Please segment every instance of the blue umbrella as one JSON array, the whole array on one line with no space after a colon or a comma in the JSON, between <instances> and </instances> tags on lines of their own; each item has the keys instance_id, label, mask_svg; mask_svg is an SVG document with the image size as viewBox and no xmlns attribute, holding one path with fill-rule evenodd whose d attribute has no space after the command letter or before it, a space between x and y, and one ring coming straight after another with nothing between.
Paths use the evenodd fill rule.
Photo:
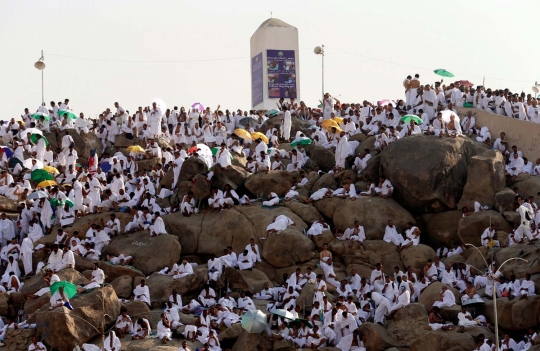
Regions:
<instances>
[{"instance_id":1,"label":"blue umbrella","mask_svg":"<svg viewBox=\"0 0 540 351\"><path fill-rule=\"evenodd\" d=\"M5 147L1 147L4 151L6 154L8 158L10 158L14 155L13 154L12 150L7 147L3 146Z\"/></svg>"},{"instance_id":2,"label":"blue umbrella","mask_svg":"<svg viewBox=\"0 0 540 351\"><path fill-rule=\"evenodd\" d=\"M112 165L108 162L104 162L100 164L101 169L105 172L109 172L112 168Z\"/></svg>"}]
</instances>

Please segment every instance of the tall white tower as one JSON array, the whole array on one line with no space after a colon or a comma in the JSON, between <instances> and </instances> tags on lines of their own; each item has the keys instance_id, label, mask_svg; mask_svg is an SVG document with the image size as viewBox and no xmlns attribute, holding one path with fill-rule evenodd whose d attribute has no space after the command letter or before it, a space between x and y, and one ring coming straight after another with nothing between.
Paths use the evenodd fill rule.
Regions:
<instances>
[{"instance_id":1,"label":"tall white tower","mask_svg":"<svg viewBox=\"0 0 540 351\"><path fill-rule=\"evenodd\" d=\"M287 100L294 98L299 102L300 92L299 67L299 52L298 29L276 18L270 18L262 23L252 36L250 41L251 63L251 75L252 109L268 109L277 108L276 103L281 96Z\"/></svg>"}]
</instances>

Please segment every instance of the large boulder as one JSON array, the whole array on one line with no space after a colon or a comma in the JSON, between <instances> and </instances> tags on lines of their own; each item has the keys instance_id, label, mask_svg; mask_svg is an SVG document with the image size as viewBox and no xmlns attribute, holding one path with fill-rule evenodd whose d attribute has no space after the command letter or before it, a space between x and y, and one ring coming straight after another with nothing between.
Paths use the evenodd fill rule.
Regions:
<instances>
[{"instance_id":1,"label":"large boulder","mask_svg":"<svg viewBox=\"0 0 540 351\"><path fill-rule=\"evenodd\" d=\"M147 280L147 286L149 287L151 300L154 303L159 306L166 302L169 298L173 289L177 289L178 293L183 296L196 294L198 295L208 280L208 271L206 266L196 266L194 269L194 274L176 280L172 280L172 276L155 273L150 276Z\"/></svg>"},{"instance_id":2,"label":"large boulder","mask_svg":"<svg viewBox=\"0 0 540 351\"><path fill-rule=\"evenodd\" d=\"M267 196L271 192L275 192L278 196L282 197L289 191L292 186L293 178L291 174L287 171L271 171L267 173L261 172L249 176L245 183L245 187L252 193L258 197Z\"/></svg>"},{"instance_id":3,"label":"large boulder","mask_svg":"<svg viewBox=\"0 0 540 351\"><path fill-rule=\"evenodd\" d=\"M241 270L235 269L231 267L226 267L222 277L227 280L229 284L229 288L234 291L234 290L238 290L246 292L251 292L254 288L257 292L263 289L266 282L271 283L267 276L261 271L255 268L248 270Z\"/></svg>"},{"instance_id":4,"label":"large boulder","mask_svg":"<svg viewBox=\"0 0 540 351\"><path fill-rule=\"evenodd\" d=\"M458 208L465 206L474 207L474 202L477 201L483 205L491 208L496 203L495 198L496 194L505 187L505 164L503 156L500 152L493 150L489 150L480 155L475 156L470 158L468 166L467 181L463 189L463 195L458 204Z\"/></svg>"},{"instance_id":5,"label":"large boulder","mask_svg":"<svg viewBox=\"0 0 540 351\"><path fill-rule=\"evenodd\" d=\"M186 158L182 165L179 176L179 181L189 180L196 175L206 173L208 172L208 168L206 164L201 159L194 157Z\"/></svg>"},{"instance_id":6,"label":"large boulder","mask_svg":"<svg viewBox=\"0 0 540 351\"><path fill-rule=\"evenodd\" d=\"M425 306L418 303L412 303L407 306L398 310L393 319L389 320L388 328L388 332L403 345L410 346L414 340L423 336L427 332L431 330L428 324L428 315Z\"/></svg>"},{"instance_id":7,"label":"large boulder","mask_svg":"<svg viewBox=\"0 0 540 351\"><path fill-rule=\"evenodd\" d=\"M319 212L317 210L314 206L308 204L304 204L296 201L290 201L285 203L285 206L289 208L294 213L298 216L306 223L310 225L319 220L320 216Z\"/></svg>"},{"instance_id":8,"label":"large boulder","mask_svg":"<svg viewBox=\"0 0 540 351\"><path fill-rule=\"evenodd\" d=\"M209 198L211 194L211 189L210 184L205 176L201 174L196 174L193 178L191 182L191 191L193 191L193 196L197 202L197 206L200 207L201 202L205 199Z\"/></svg>"},{"instance_id":9,"label":"large boulder","mask_svg":"<svg viewBox=\"0 0 540 351\"><path fill-rule=\"evenodd\" d=\"M393 220L398 232L402 232L405 230L407 221L415 223L413 216L393 199L386 199L379 197L359 197L354 201L347 199L330 198L314 202L315 208L327 217L332 218L335 226L343 228L348 228L352 227L355 220L358 220L365 230L366 238L370 240L382 239L389 220Z\"/></svg>"},{"instance_id":10,"label":"large boulder","mask_svg":"<svg viewBox=\"0 0 540 351\"><path fill-rule=\"evenodd\" d=\"M8 351L27 351L32 341L32 337L36 336L36 329L7 329L5 336L3 341Z\"/></svg>"},{"instance_id":11,"label":"large boulder","mask_svg":"<svg viewBox=\"0 0 540 351\"><path fill-rule=\"evenodd\" d=\"M326 173L322 175L321 175L314 183L311 189L312 193L317 191L322 188L327 188L333 190L337 189L338 185L335 177L334 174Z\"/></svg>"},{"instance_id":12,"label":"large boulder","mask_svg":"<svg viewBox=\"0 0 540 351\"><path fill-rule=\"evenodd\" d=\"M103 325L107 328L114 322L119 314L121 305L116 294L111 286L107 286L69 300L74 309L71 312L64 307L59 307L52 312L48 311L49 304L43 306L40 310L36 312L37 318L37 331L42 337L45 343L61 351L71 351L76 345L80 345L96 336L101 334L101 326Z\"/></svg>"},{"instance_id":13,"label":"large boulder","mask_svg":"<svg viewBox=\"0 0 540 351\"><path fill-rule=\"evenodd\" d=\"M17 212L17 208L19 204L19 202L4 196L0 196L0 212Z\"/></svg>"},{"instance_id":14,"label":"large boulder","mask_svg":"<svg viewBox=\"0 0 540 351\"><path fill-rule=\"evenodd\" d=\"M193 255L198 253L198 238L202 228L202 223L205 216L201 215L197 215L186 217L181 214L181 212L177 212L163 217L167 232L172 235L176 235L179 239L182 249L182 255Z\"/></svg>"},{"instance_id":15,"label":"large boulder","mask_svg":"<svg viewBox=\"0 0 540 351\"><path fill-rule=\"evenodd\" d=\"M223 189L226 184L230 184L231 188L236 189L240 185L244 183L249 173L244 168L232 165L226 168L222 168L220 164L217 164L213 166L212 170L214 174L212 178L212 186L218 187L219 189Z\"/></svg>"},{"instance_id":16,"label":"large boulder","mask_svg":"<svg viewBox=\"0 0 540 351\"><path fill-rule=\"evenodd\" d=\"M499 266L507 260L509 259L518 257L524 260L513 260L506 263L502 271L506 278L509 278L513 271L517 279L524 278L526 273L528 273L532 275L540 273L540 246L536 245L533 246L525 244L516 244L512 246L500 249L495 255L495 260L498 266Z\"/></svg>"},{"instance_id":17,"label":"large boulder","mask_svg":"<svg viewBox=\"0 0 540 351\"><path fill-rule=\"evenodd\" d=\"M401 347L401 342L397 340L390 334L386 328L380 325L372 323L364 323L359 327L359 331L365 340L364 345L367 350L374 351L384 351L392 347Z\"/></svg>"},{"instance_id":18,"label":"large boulder","mask_svg":"<svg viewBox=\"0 0 540 351\"><path fill-rule=\"evenodd\" d=\"M433 259L436 254L434 250L430 247L426 245L420 244L416 246L411 246L401 251L400 252L401 259L405 267L411 266L415 271L417 275L423 273L423 267L425 266L428 259Z\"/></svg>"},{"instance_id":19,"label":"large boulder","mask_svg":"<svg viewBox=\"0 0 540 351\"><path fill-rule=\"evenodd\" d=\"M495 211L490 210L488 211L484 211L476 212L466 217L462 217L459 222L458 231L458 235L462 243L468 243L477 246L481 246L480 238L485 229L489 227L490 223L496 226L498 230L501 230L509 233L513 227L508 222L501 214Z\"/></svg>"},{"instance_id":20,"label":"large boulder","mask_svg":"<svg viewBox=\"0 0 540 351\"><path fill-rule=\"evenodd\" d=\"M391 243L388 243L382 240L367 240L363 242L363 246L366 251L375 253L378 257L378 261L370 264L382 263L382 271L387 275L393 277L394 271L394 267L398 266L403 271L405 267L404 266L399 253L398 252L395 245ZM371 262L375 257L370 257Z\"/></svg>"},{"instance_id":21,"label":"large boulder","mask_svg":"<svg viewBox=\"0 0 540 351\"><path fill-rule=\"evenodd\" d=\"M430 136L419 135L404 138L392 143L381 152L381 167L384 173L394 186L394 197L406 208L413 212L418 213L440 212L455 208L462 195L468 172L468 160L483 149L473 147L473 142L467 138L437 138Z\"/></svg>"},{"instance_id":22,"label":"large boulder","mask_svg":"<svg viewBox=\"0 0 540 351\"><path fill-rule=\"evenodd\" d=\"M425 243L434 247L438 247L441 243L448 247L453 247L453 243L459 241L458 230L458 226L459 222L462 217L462 211L447 211L445 212L421 215L421 230L422 228L421 242Z\"/></svg>"},{"instance_id":23,"label":"large boulder","mask_svg":"<svg viewBox=\"0 0 540 351\"><path fill-rule=\"evenodd\" d=\"M151 238L147 232L136 232L136 233L119 237L114 240L104 249L103 254L117 256L121 254L125 256L132 256L132 265L143 272L145 275L160 270L165 267L169 267L180 260L181 247L177 237L173 235L160 235Z\"/></svg>"},{"instance_id":24,"label":"large boulder","mask_svg":"<svg viewBox=\"0 0 540 351\"><path fill-rule=\"evenodd\" d=\"M285 267L293 265L298 262L305 262L312 258L314 254L313 251L315 247L314 243L307 238L303 233L295 229L288 228L278 235L271 234L264 244L261 254L264 260L274 267Z\"/></svg>"},{"instance_id":25,"label":"large boulder","mask_svg":"<svg viewBox=\"0 0 540 351\"><path fill-rule=\"evenodd\" d=\"M133 288L133 277L126 275L116 278L113 282L112 280L111 285L114 289L118 297L127 299L128 298L129 298L132 292Z\"/></svg>"},{"instance_id":26,"label":"large boulder","mask_svg":"<svg viewBox=\"0 0 540 351\"><path fill-rule=\"evenodd\" d=\"M265 334L255 334L249 333L244 329L233 346L232 351L252 351L255 349L258 351L272 351L272 342L270 342Z\"/></svg>"},{"instance_id":27,"label":"large boulder","mask_svg":"<svg viewBox=\"0 0 540 351\"><path fill-rule=\"evenodd\" d=\"M321 146L313 145L315 144L310 144L305 147L307 153L310 158L313 162L319 166L320 170L327 172L331 170L335 165L335 154L331 151Z\"/></svg>"},{"instance_id":28,"label":"large boulder","mask_svg":"<svg viewBox=\"0 0 540 351\"><path fill-rule=\"evenodd\" d=\"M83 166L87 165L87 158L89 157L91 149L97 149L97 154L100 155L102 154L102 144L100 140L95 133L91 133L81 134L77 133L74 129L71 129L64 132L58 134L58 139L60 142L58 145L61 145L61 141L66 132L73 138L75 149L79 157L79 163L82 157L84 159Z\"/></svg>"},{"instance_id":29,"label":"large boulder","mask_svg":"<svg viewBox=\"0 0 540 351\"><path fill-rule=\"evenodd\" d=\"M511 188L518 187L518 193L523 196L535 196L536 203L538 203L539 199L536 195L540 190L540 177L529 177L521 181L516 182L512 184Z\"/></svg>"},{"instance_id":30,"label":"large boulder","mask_svg":"<svg viewBox=\"0 0 540 351\"><path fill-rule=\"evenodd\" d=\"M494 208L501 213L505 211L515 211L517 205L516 198L517 194L513 190L509 188L505 188L495 194L495 201Z\"/></svg>"}]
</instances>

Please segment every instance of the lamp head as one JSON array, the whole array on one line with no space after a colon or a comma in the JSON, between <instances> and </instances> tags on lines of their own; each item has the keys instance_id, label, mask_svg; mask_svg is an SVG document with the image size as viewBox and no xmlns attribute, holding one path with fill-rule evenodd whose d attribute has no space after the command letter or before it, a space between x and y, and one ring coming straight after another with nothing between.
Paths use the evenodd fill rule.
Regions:
<instances>
[{"instance_id":1,"label":"lamp head","mask_svg":"<svg viewBox=\"0 0 540 351\"><path fill-rule=\"evenodd\" d=\"M322 48L319 46L318 46L314 48L314 53L317 55L324 53L323 52Z\"/></svg>"},{"instance_id":2,"label":"lamp head","mask_svg":"<svg viewBox=\"0 0 540 351\"><path fill-rule=\"evenodd\" d=\"M45 62L44 64L44 59L42 56L36 63L35 61L34 67L39 70L44 70L46 66Z\"/></svg>"}]
</instances>

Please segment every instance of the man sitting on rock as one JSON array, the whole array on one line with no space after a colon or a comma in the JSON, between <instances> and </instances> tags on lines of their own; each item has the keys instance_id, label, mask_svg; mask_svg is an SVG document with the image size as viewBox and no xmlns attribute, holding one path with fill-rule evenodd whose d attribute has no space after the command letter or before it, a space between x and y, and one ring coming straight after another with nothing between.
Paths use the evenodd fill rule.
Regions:
<instances>
[{"instance_id":1,"label":"man sitting on rock","mask_svg":"<svg viewBox=\"0 0 540 351\"><path fill-rule=\"evenodd\" d=\"M536 295L535 292L535 285L533 281L530 280L531 276L528 272L525 276L525 277L521 283L519 293L520 299L527 298L528 296L532 296Z\"/></svg>"},{"instance_id":2,"label":"man sitting on rock","mask_svg":"<svg viewBox=\"0 0 540 351\"><path fill-rule=\"evenodd\" d=\"M145 303L151 308L151 304L149 288L146 284L146 280L142 279L139 285L135 287L133 291L134 299L134 301L141 301Z\"/></svg>"},{"instance_id":3,"label":"man sitting on rock","mask_svg":"<svg viewBox=\"0 0 540 351\"><path fill-rule=\"evenodd\" d=\"M442 272L442 278L441 283L452 287L458 290L459 291L464 291L466 287L464 281L457 278L452 267L453 266L447 265L445 271Z\"/></svg>"},{"instance_id":4,"label":"man sitting on rock","mask_svg":"<svg viewBox=\"0 0 540 351\"><path fill-rule=\"evenodd\" d=\"M389 180L384 176L380 176L379 184L375 189L375 193L381 197L386 199L392 195L394 188Z\"/></svg>"},{"instance_id":5,"label":"man sitting on rock","mask_svg":"<svg viewBox=\"0 0 540 351\"><path fill-rule=\"evenodd\" d=\"M443 285L440 294L440 301L438 301L434 302L433 306L436 307L440 308L445 307L451 307L455 305L456 305L455 298L455 297L452 291L448 290L447 286Z\"/></svg>"},{"instance_id":6,"label":"man sitting on rock","mask_svg":"<svg viewBox=\"0 0 540 351\"><path fill-rule=\"evenodd\" d=\"M410 304L410 292L404 287L406 286L401 286L400 289L399 294L397 297L396 305L395 303L390 310L390 312L386 317L387 319L391 319L399 309L405 307Z\"/></svg>"},{"instance_id":7,"label":"man sitting on rock","mask_svg":"<svg viewBox=\"0 0 540 351\"><path fill-rule=\"evenodd\" d=\"M336 234L335 232L336 239L341 240L349 240L349 247L353 247L353 243L356 241L359 248L366 239L365 231L363 226L361 226L358 220L355 220L352 228L347 228L340 236L338 228L336 228Z\"/></svg>"},{"instance_id":8,"label":"man sitting on rock","mask_svg":"<svg viewBox=\"0 0 540 351\"><path fill-rule=\"evenodd\" d=\"M313 236L317 236L322 235L323 231L331 229L330 228L330 226L326 223L322 217L320 217L318 221L314 222L311 226L307 231L306 234L309 239Z\"/></svg>"}]
</instances>

